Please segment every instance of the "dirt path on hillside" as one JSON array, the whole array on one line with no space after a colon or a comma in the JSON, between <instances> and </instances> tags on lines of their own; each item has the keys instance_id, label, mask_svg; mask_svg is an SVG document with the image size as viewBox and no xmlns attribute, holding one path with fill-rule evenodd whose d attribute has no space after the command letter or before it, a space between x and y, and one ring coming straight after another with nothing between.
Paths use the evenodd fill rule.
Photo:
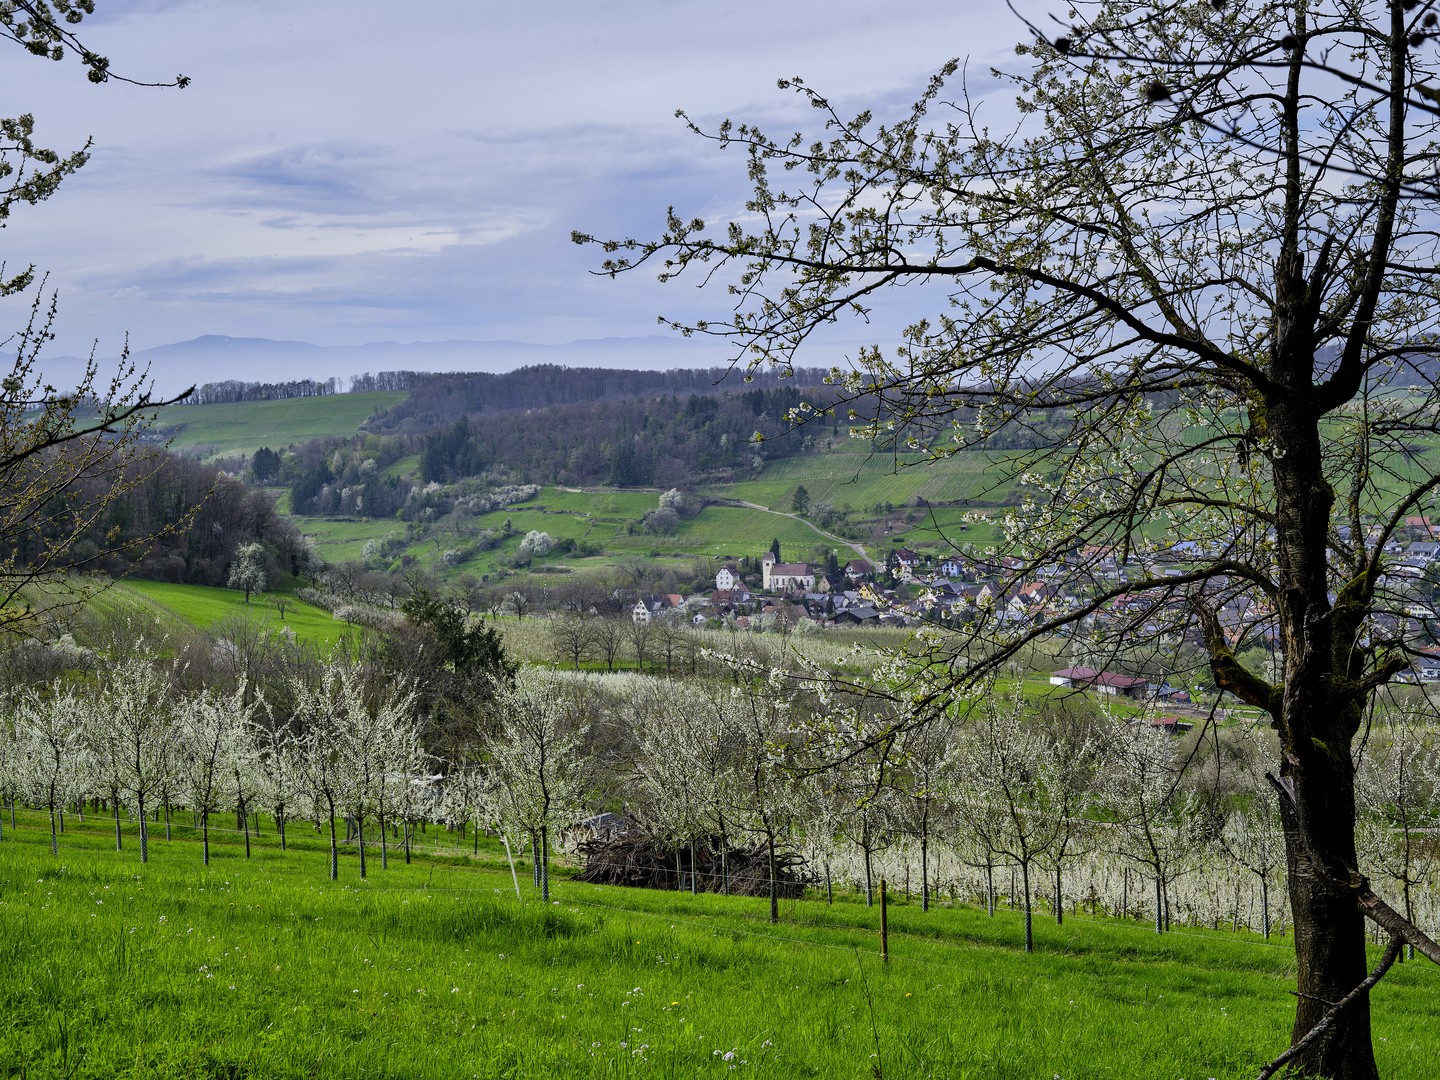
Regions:
<instances>
[{"instance_id":1,"label":"dirt path on hillside","mask_svg":"<svg viewBox=\"0 0 1440 1080\"><path fill-rule=\"evenodd\" d=\"M778 516L786 517L804 524L820 535L854 551L861 559L874 565L862 546L829 533L797 514L775 511L765 506L742 500L732 500L738 504L744 507L763 511Z\"/></svg>"}]
</instances>

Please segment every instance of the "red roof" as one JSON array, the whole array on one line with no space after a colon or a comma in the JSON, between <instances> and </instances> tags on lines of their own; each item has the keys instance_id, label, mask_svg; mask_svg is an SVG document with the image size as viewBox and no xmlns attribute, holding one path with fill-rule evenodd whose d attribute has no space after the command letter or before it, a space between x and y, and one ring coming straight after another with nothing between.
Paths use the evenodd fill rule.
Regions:
<instances>
[{"instance_id":1,"label":"red roof","mask_svg":"<svg viewBox=\"0 0 1440 1080\"><path fill-rule=\"evenodd\" d=\"M1117 675L1084 667L1075 667L1052 672L1052 676L1071 679L1076 682L1096 683L1119 688L1125 688L1149 684L1149 680L1145 678L1135 678Z\"/></svg>"}]
</instances>

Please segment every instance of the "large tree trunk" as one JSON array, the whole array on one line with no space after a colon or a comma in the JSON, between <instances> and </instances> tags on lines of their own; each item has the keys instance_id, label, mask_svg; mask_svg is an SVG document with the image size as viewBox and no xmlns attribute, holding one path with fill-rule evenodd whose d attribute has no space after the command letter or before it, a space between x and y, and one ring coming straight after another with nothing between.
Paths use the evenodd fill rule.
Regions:
<instances>
[{"instance_id":1,"label":"large tree trunk","mask_svg":"<svg viewBox=\"0 0 1440 1080\"><path fill-rule=\"evenodd\" d=\"M1363 659L1354 650L1371 591L1353 580L1338 590L1333 606L1330 597L1328 537L1336 494L1324 475L1319 417L1313 407L1314 359L1313 323L1302 257L1292 248L1278 258L1276 270L1277 312L1272 372L1280 388L1267 401L1265 421L1272 445L1279 595L1277 609L1285 646L1286 676L1281 700L1270 705L1278 715L1282 749L1282 782L1289 784L1295 804L1281 798L1287 853L1288 883L1294 920L1298 994L1292 1046L1316 1024L1333 1003L1357 987L1367 976L1363 918L1353 898L1318 879L1312 852L1333 864L1355 865L1355 802L1350 747L1362 717L1362 699L1347 693L1349 679L1361 673ZM1371 1043L1368 995L1363 995L1290 1066L1295 1074L1332 1080L1375 1080L1378 1076ZM1303 841L1297 811L1306 826Z\"/></svg>"},{"instance_id":2,"label":"large tree trunk","mask_svg":"<svg viewBox=\"0 0 1440 1080\"><path fill-rule=\"evenodd\" d=\"M1339 1001L1367 977L1364 918L1351 895L1335 891L1317 878L1312 862L1302 847L1293 811L1281 801L1285 828L1289 893L1292 907L1297 965L1297 1010L1292 1036L1292 1046L1328 1012L1330 1002ZM1378 1075L1371 1039L1369 997L1361 995L1318 1040L1297 1058L1293 1066L1296 1075L1334 1080L1374 1080ZM1350 775L1325 782L1295 785L1313 836L1323 837L1330 854L1354 863L1354 803ZM1349 774L1347 751L1342 772Z\"/></svg>"}]
</instances>

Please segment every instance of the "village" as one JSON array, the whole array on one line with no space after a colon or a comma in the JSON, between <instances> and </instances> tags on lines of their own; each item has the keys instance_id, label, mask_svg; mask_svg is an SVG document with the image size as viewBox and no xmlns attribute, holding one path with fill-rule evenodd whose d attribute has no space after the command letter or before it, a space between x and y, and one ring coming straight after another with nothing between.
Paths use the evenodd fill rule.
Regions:
<instances>
[{"instance_id":1,"label":"village","mask_svg":"<svg viewBox=\"0 0 1440 1080\"><path fill-rule=\"evenodd\" d=\"M1096 598L1141 575L1150 578L1184 577L1196 560L1213 555L1194 541L1181 542L1164 551L1127 559L1115 549L1095 546L1079 549L1074 560L1035 568L1027 581L1025 565L1014 556L994 559L957 549L946 555L924 554L903 546L888 551L883 566L858 557L842 564L831 550L826 563L783 562L777 540L760 557L722 557L710 593L645 595L636 599L629 613L634 622L683 621L698 629L778 633L818 633L835 628L915 628L932 625L961 630L982 623L1020 628L1062 620L1087 604L1095 607L1058 634L1096 638L1139 630L1153 636L1189 607L1189 588L1178 586L1169 594L1120 592L1097 603ZM1388 559L1380 584L1387 603L1374 614L1377 629L1403 639L1414 663L1395 677L1399 683L1440 683L1440 640L1436 602L1440 595L1440 522L1414 515L1383 549ZM1199 593L1217 595L1216 616L1228 645L1237 652L1257 647L1278 658L1281 648L1272 605L1248 593L1227 592L1224 578L1211 578L1198 585ZM1051 684L1135 699L1190 704L1191 694L1162 671L1111 671L1078 664L1051 672ZM1180 643L1201 651L1205 645L1200 627L1185 628ZM1350 541L1350 528L1339 529L1342 544ZM1189 730L1173 716L1172 731ZM1376 524L1366 539L1373 540L1381 530Z\"/></svg>"}]
</instances>

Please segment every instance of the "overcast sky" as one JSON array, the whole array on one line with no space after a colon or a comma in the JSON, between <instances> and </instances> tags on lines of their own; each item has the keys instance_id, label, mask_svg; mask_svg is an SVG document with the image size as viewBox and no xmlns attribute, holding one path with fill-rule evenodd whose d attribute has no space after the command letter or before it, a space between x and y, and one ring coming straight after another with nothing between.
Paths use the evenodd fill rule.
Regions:
<instances>
[{"instance_id":1,"label":"overcast sky","mask_svg":"<svg viewBox=\"0 0 1440 1080\"><path fill-rule=\"evenodd\" d=\"M125 332L139 349L208 334L298 339L326 345L461 338L544 342L657 333L654 316L722 313L724 296L645 278L616 282L586 275L598 255L568 243L574 227L600 235L655 235L667 207L719 221L745 196L743 153L716 151L673 119L678 107L710 127L726 116L759 121L779 134L815 121L775 79L797 74L844 106L890 115L910 101L932 71L952 56L969 57L972 94L992 91L991 63L1011 64L1024 29L1001 2L895 4L766 0L519 4L441 0L420 4L325 0L100 0L80 36L131 78L192 77L186 91L89 84L75 62L52 63L6 48L0 67L1 114L35 113L39 143L64 151L94 137L94 159L45 205L19 208L0 239L8 269L34 261L61 290L58 351L81 353L98 337L102 355L114 355Z\"/></svg>"}]
</instances>

